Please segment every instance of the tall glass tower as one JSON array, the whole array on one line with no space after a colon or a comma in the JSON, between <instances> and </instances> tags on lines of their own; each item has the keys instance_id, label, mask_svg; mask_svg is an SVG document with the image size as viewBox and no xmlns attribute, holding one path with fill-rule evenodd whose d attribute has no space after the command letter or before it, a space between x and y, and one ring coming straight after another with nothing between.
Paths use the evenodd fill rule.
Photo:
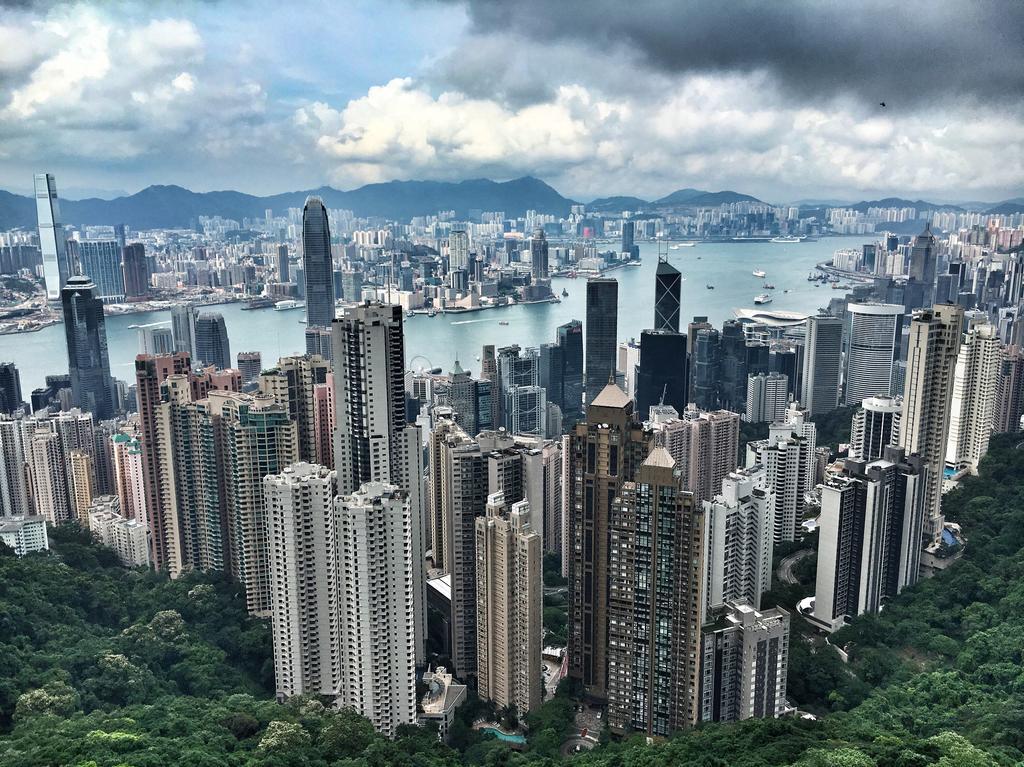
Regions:
<instances>
[{"instance_id":1,"label":"tall glass tower","mask_svg":"<svg viewBox=\"0 0 1024 767\"><path fill-rule=\"evenodd\" d=\"M614 374L616 359L617 308L618 284L614 278L593 278L587 281L586 308L585 347L585 382L587 403L591 403L609 382Z\"/></svg>"},{"instance_id":2,"label":"tall glass tower","mask_svg":"<svg viewBox=\"0 0 1024 767\"><path fill-rule=\"evenodd\" d=\"M61 292L73 404L92 413L97 421L112 418L114 414L113 383L111 379L102 300L98 299L96 286L88 276L75 276L68 279Z\"/></svg>"},{"instance_id":3,"label":"tall glass tower","mask_svg":"<svg viewBox=\"0 0 1024 767\"><path fill-rule=\"evenodd\" d=\"M335 315L334 306L333 272L329 226L327 211L321 199L317 197L308 197L305 203L303 214L303 259L307 316L307 324L311 327L330 327Z\"/></svg>"},{"instance_id":4,"label":"tall glass tower","mask_svg":"<svg viewBox=\"0 0 1024 767\"><path fill-rule=\"evenodd\" d=\"M43 173L34 176L40 246L42 255L47 300L55 300L61 297L61 289L70 276L70 271L64 230L60 222L60 212L56 184L53 174Z\"/></svg>"},{"instance_id":5,"label":"tall glass tower","mask_svg":"<svg viewBox=\"0 0 1024 767\"><path fill-rule=\"evenodd\" d=\"M195 352L197 359L206 365L213 365L220 369L228 369L232 367L229 341L225 321L222 314L215 312L205 312L198 315L195 324Z\"/></svg>"},{"instance_id":6,"label":"tall glass tower","mask_svg":"<svg viewBox=\"0 0 1024 767\"><path fill-rule=\"evenodd\" d=\"M659 259L655 275L655 308L654 329L679 332L680 326L681 286L681 273L665 260Z\"/></svg>"}]
</instances>

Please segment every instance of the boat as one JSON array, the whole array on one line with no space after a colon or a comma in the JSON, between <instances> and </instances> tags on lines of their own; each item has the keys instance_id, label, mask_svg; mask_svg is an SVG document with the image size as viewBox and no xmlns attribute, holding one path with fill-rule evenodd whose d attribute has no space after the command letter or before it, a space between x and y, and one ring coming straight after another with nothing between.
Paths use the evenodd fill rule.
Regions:
<instances>
[{"instance_id":1,"label":"boat","mask_svg":"<svg viewBox=\"0 0 1024 767\"><path fill-rule=\"evenodd\" d=\"M677 247L684 248L690 248L695 247L696 243L691 241L683 242L678 243Z\"/></svg>"},{"instance_id":2,"label":"boat","mask_svg":"<svg viewBox=\"0 0 1024 767\"><path fill-rule=\"evenodd\" d=\"M252 310L268 308L275 306L275 299L271 297L257 297L247 302L242 306L242 310Z\"/></svg>"},{"instance_id":3,"label":"boat","mask_svg":"<svg viewBox=\"0 0 1024 767\"><path fill-rule=\"evenodd\" d=\"M802 238L798 236L781 236L773 237L770 241L774 243L797 243L802 242Z\"/></svg>"},{"instance_id":4,"label":"boat","mask_svg":"<svg viewBox=\"0 0 1024 767\"><path fill-rule=\"evenodd\" d=\"M835 283L831 287L836 290L850 290L852 289L850 285Z\"/></svg>"},{"instance_id":5,"label":"boat","mask_svg":"<svg viewBox=\"0 0 1024 767\"><path fill-rule=\"evenodd\" d=\"M715 289L715 286L711 284L707 284L706 287L708 290L712 290Z\"/></svg>"},{"instance_id":6,"label":"boat","mask_svg":"<svg viewBox=\"0 0 1024 767\"><path fill-rule=\"evenodd\" d=\"M304 304L302 302L290 299L279 301L274 304L274 311L288 311L303 308Z\"/></svg>"},{"instance_id":7,"label":"boat","mask_svg":"<svg viewBox=\"0 0 1024 767\"><path fill-rule=\"evenodd\" d=\"M759 305L763 304L772 303L772 298L768 293L763 293L754 297L754 303Z\"/></svg>"},{"instance_id":8,"label":"boat","mask_svg":"<svg viewBox=\"0 0 1024 767\"><path fill-rule=\"evenodd\" d=\"M670 250L678 250L680 246L679 244L674 244L669 247Z\"/></svg>"},{"instance_id":9,"label":"boat","mask_svg":"<svg viewBox=\"0 0 1024 767\"><path fill-rule=\"evenodd\" d=\"M436 310L432 309L430 309L427 313L427 317L432 317L436 316Z\"/></svg>"},{"instance_id":10,"label":"boat","mask_svg":"<svg viewBox=\"0 0 1024 767\"><path fill-rule=\"evenodd\" d=\"M563 288L562 292L561 293L562 297L567 297L569 294L567 290Z\"/></svg>"},{"instance_id":11,"label":"boat","mask_svg":"<svg viewBox=\"0 0 1024 767\"><path fill-rule=\"evenodd\" d=\"M766 278L766 272L760 269L756 269L752 271L752 275L759 278Z\"/></svg>"},{"instance_id":12,"label":"boat","mask_svg":"<svg viewBox=\"0 0 1024 767\"><path fill-rule=\"evenodd\" d=\"M502 320L497 324L504 326L510 325L508 324L510 323L506 320Z\"/></svg>"},{"instance_id":13,"label":"boat","mask_svg":"<svg viewBox=\"0 0 1024 767\"><path fill-rule=\"evenodd\" d=\"M789 289L784 289L783 291L784 293L788 293L789 291Z\"/></svg>"},{"instance_id":14,"label":"boat","mask_svg":"<svg viewBox=\"0 0 1024 767\"><path fill-rule=\"evenodd\" d=\"M774 290L775 288L774 284L768 283L770 282L766 282L761 286L766 290Z\"/></svg>"}]
</instances>

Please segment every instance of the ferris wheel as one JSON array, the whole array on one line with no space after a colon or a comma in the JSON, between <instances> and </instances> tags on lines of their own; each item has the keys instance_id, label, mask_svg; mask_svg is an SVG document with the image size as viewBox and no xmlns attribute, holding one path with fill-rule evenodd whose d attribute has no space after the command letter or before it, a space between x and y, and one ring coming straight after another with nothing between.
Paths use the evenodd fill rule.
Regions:
<instances>
[{"instance_id":1,"label":"ferris wheel","mask_svg":"<svg viewBox=\"0 0 1024 767\"><path fill-rule=\"evenodd\" d=\"M416 355L409 361L408 366L409 370L418 373L431 370L433 367L429 359L422 355ZM416 364L418 360L420 364Z\"/></svg>"}]
</instances>

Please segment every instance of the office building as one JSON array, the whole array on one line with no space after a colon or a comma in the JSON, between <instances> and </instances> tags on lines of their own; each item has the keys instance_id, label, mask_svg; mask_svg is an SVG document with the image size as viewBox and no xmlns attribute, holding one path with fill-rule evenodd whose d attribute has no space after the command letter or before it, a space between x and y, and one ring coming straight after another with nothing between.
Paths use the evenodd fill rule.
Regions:
<instances>
[{"instance_id":1,"label":"office building","mask_svg":"<svg viewBox=\"0 0 1024 767\"><path fill-rule=\"evenodd\" d=\"M790 614L778 607L760 611L748 604L730 602L717 611L714 620L705 625L702 638L701 681L701 722L732 722L752 718L772 718L781 716L787 708L786 700L790 627Z\"/></svg>"},{"instance_id":2,"label":"office building","mask_svg":"<svg viewBox=\"0 0 1024 767\"><path fill-rule=\"evenodd\" d=\"M417 524L407 495L396 486L370 480L356 492L337 498L335 505L337 551L347 553L338 566L338 600L343 607L338 658L340 677L338 688L340 705L352 708L370 721L378 732L394 738L399 727L416 722L416 633L415 552L413 528Z\"/></svg>"},{"instance_id":3,"label":"office building","mask_svg":"<svg viewBox=\"0 0 1024 767\"><path fill-rule=\"evenodd\" d=\"M44 173L35 175L34 180L40 247L43 265L43 273L47 299L53 301L61 297L62 288L71 276L71 268L65 233L61 221L59 200L55 180L53 174Z\"/></svg>"},{"instance_id":4,"label":"office building","mask_svg":"<svg viewBox=\"0 0 1024 767\"><path fill-rule=\"evenodd\" d=\"M681 413L689 403L686 335L667 329L642 331L640 346L640 363L637 369L636 404L638 415L646 419L652 406L660 404L672 406Z\"/></svg>"},{"instance_id":5,"label":"office building","mask_svg":"<svg viewBox=\"0 0 1024 767\"><path fill-rule=\"evenodd\" d=\"M173 332L169 327L142 327L138 329L139 349L139 354L148 354L159 355L170 354L175 351L174 345Z\"/></svg>"},{"instance_id":6,"label":"office building","mask_svg":"<svg viewBox=\"0 0 1024 767\"><path fill-rule=\"evenodd\" d=\"M491 383L491 424L498 424L500 416L499 396L500 392L500 382L498 377L496 353L494 345L483 345L481 359L481 378Z\"/></svg>"},{"instance_id":7,"label":"office building","mask_svg":"<svg viewBox=\"0 0 1024 767\"><path fill-rule=\"evenodd\" d=\"M195 308L189 305L179 304L171 307L171 326L175 352L181 352L189 354L191 358L196 358L195 339L196 313Z\"/></svg>"},{"instance_id":8,"label":"office building","mask_svg":"<svg viewBox=\"0 0 1024 767\"><path fill-rule=\"evenodd\" d=\"M477 692L480 698L491 701L504 708L514 708L520 717L539 707L543 697L543 681L537 670L542 667L543 599L541 536L531 528L529 502L518 501L509 508L502 492L489 495L485 515L475 519L476 576Z\"/></svg>"},{"instance_id":9,"label":"office building","mask_svg":"<svg viewBox=\"0 0 1024 767\"><path fill-rule=\"evenodd\" d=\"M584 386L584 358L583 325L579 320L572 320L556 329L556 342L561 352L561 398L554 402L561 408L564 418L576 418L582 413ZM553 401L553 395L549 392L549 401Z\"/></svg>"},{"instance_id":10,"label":"office building","mask_svg":"<svg viewBox=\"0 0 1024 767\"><path fill-rule=\"evenodd\" d=\"M895 304L865 303L851 303L847 305L846 352L844 370L844 405L856 405L869 397L892 396L898 393L896 389L902 327L903 307Z\"/></svg>"},{"instance_id":11,"label":"office building","mask_svg":"<svg viewBox=\"0 0 1024 767\"><path fill-rule=\"evenodd\" d=\"M819 518L819 540L814 608L810 620L828 632L838 630L849 620L859 615L878 611L905 588L917 581L920 559L926 465L916 456L906 457L901 448L887 447L882 458L869 463L847 460L841 473L828 475L821 487L821 512Z\"/></svg>"},{"instance_id":12,"label":"office building","mask_svg":"<svg viewBox=\"0 0 1024 767\"><path fill-rule=\"evenodd\" d=\"M263 480L266 509L271 591L271 625L273 634L276 695L279 701L298 695L335 696L340 677L338 651L341 631L338 572L342 566L337 548L334 505L336 489L335 472L322 466L301 462L284 468L280 473L266 476Z\"/></svg>"},{"instance_id":13,"label":"office building","mask_svg":"<svg viewBox=\"0 0 1024 767\"><path fill-rule=\"evenodd\" d=\"M843 324L840 318L827 316L808 317L806 327L801 402L811 415L830 412L838 406L839 396L840 373L842 368L842 352Z\"/></svg>"},{"instance_id":14,"label":"office building","mask_svg":"<svg viewBox=\"0 0 1024 767\"><path fill-rule=\"evenodd\" d=\"M333 360L333 348L330 328L314 327L306 327L304 331L305 349L307 355L318 355L329 362Z\"/></svg>"},{"instance_id":15,"label":"office building","mask_svg":"<svg viewBox=\"0 0 1024 767\"><path fill-rule=\"evenodd\" d=\"M902 404L900 398L886 397L869 397L862 401L861 406L852 417L849 458L869 463L882 457L885 447L898 444Z\"/></svg>"},{"instance_id":16,"label":"office building","mask_svg":"<svg viewBox=\"0 0 1024 767\"><path fill-rule=\"evenodd\" d=\"M14 552L16 556L23 556L27 554L49 549L46 525L48 521L41 516L21 516L17 517L7 517L0 519L0 541Z\"/></svg>"},{"instance_id":17,"label":"office building","mask_svg":"<svg viewBox=\"0 0 1024 767\"><path fill-rule=\"evenodd\" d=\"M807 505L807 494L815 488L816 466L816 427L808 418L809 413L794 402L787 412L785 421L770 424L768 438L748 443L746 464L748 468L759 466L765 470L765 488L774 493L775 503L773 518L775 543L798 540Z\"/></svg>"},{"instance_id":18,"label":"office building","mask_svg":"<svg viewBox=\"0 0 1024 767\"><path fill-rule=\"evenodd\" d=\"M533 233L530 242L531 264L531 269L534 282L541 280L547 280L549 277L549 246L542 228L536 228Z\"/></svg>"},{"instance_id":19,"label":"office building","mask_svg":"<svg viewBox=\"0 0 1024 767\"><path fill-rule=\"evenodd\" d=\"M703 560L704 514L684 489L673 459L663 447L655 447L641 464L633 480L624 482L610 506L609 523L607 673L608 722L613 732L623 734L632 730L664 737L695 724L699 717L700 626L703 620L704 565Z\"/></svg>"},{"instance_id":20,"label":"office building","mask_svg":"<svg viewBox=\"0 0 1024 767\"><path fill-rule=\"evenodd\" d=\"M279 283L289 283L289 250L287 244L279 244L276 249L276 266Z\"/></svg>"},{"instance_id":21,"label":"office building","mask_svg":"<svg viewBox=\"0 0 1024 767\"><path fill-rule=\"evenodd\" d=\"M377 303L367 303L346 309L344 315L332 323L335 434L334 455L339 494L350 495L368 482L396 485L403 491L412 521L413 568L416 623L416 662L424 662L426 584L425 563L425 518L422 495L423 473L422 437L419 427L406 423L405 366L404 337L401 306Z\"/></svg>"},{"instance_id":22,"label":"office building","mask_svg":"<svg viewBox=\"0 0 1024 767\"><path fill-rule=\"evenodd\" d=\"M608 384L588 406L586 422L577 424L570 436L565 482L571 485L568 495L567 515L571 515L567 545L569 560L570 603L568 661L569 675L582 683L584 694L600 701L608 698L608 677L609 575L611 566L609 548L611 506L623 483L634 478L650 449L651 439L634 417L632 403L623 391L614 384Z\"/></svg>"},{"instance_id":23,"label":"office building","mask_svg":"<svg viewBox=\"0 0 1024 767\"><path fill-rule=\"evenodd\" d=\"M716 409L719 405L719 381L721 346L721 336L719 331L704 322L691 323L688 330L691 374L690 399L698 408L708 411Z\"/></svg>"},{"instance_id":24,"label":"office building","mask_svg":"<svg viewBox=\"0 0 1024 767\"><path fill-rule=\"evenodd\" d=\"M149 563L149 549L146 524L141 520L128 518L122 514L118 496L103 495L93 499L86 512L87 526L93 538L102 544L114 550L124 567L147 567Z\"/></svg>"},{"instance_id":25,"label":"office building","mask_svg":"<svg viewBox=\"0 0 1024 767\"><path fill-rule=\"evenodd\" d=\"M639 257L639 250L635 243L635 222L625 219L622 223L622 233L620 253L631 259L635 259Z\"/></svg>"},{"instance_id":26,"label":"office building","mask_svg":"<svg viewBox=\"0 0 1024 767\"><path fill-rule=\"evenodd\" d=\"M959 352L963 319L963 307L945 304L915 313L910 324L906 373L899 434L899 444L907 454L920 455L926 469L924 497L925 517L923 531L926 542L938 542L944 523L941 510L941 488L950 420L950 411L956 363Z\"/></svg>"},{"instance_id":27,"label":"office building","mask_svg":"<svg viewBox=\"0 0 1024 767\"><path fill-rule=\"evenodd\" d=\"M587 403L592 403L614 377L616 363L618 296L618 282L611 278L592 278L587 281L586 292L585 361L585 390Z\"/></svg>"},{"instance_id":28,"label":"office building","mask_svg":"<svg viewBox=\"0 0 1024 767\"><path fill-rule=\"evenodd\" d=\"M97 296L106 303L122 303L125 299L125 288L122 249L116 240L84 240L77 243L80 268L80 274L89 277L96 286Z\"/></svg>"},{"instance_id":29,"label":"office building","mask_svg":"<svg viewBox=\"0 0 1024 767\"><path fill-rule=\"evenodd\" d=\"M937 263L939 252L938 242L930 230L930 222L927 222L923 232L915 237L911 249L909 268L908 273L910 281L917 283L920 287L921 297L907 304L908 311L924 306L930 306L933 300L936 283Z\"/></svg>"},{"instance_id":30,"label":"office building","mask_svg":"<svg viewBox=\"0 0 1024 767\"><path fill-rule=\"evenodd\" d=\"M280 358L276 367L263 372L257 379L259 390L270 396L285 409L297 428L299 459L306 462L317 461L318 443L316 424L317 413L316 387L325 384L330 374L330 367L327 361L318 355L300 355Z\"/></svg>"},{"instance_id":31,"label":"office building","mask_svg":"<svg viewBox=\"0 0 1024 767\"><path fill-rule=\"evenodd\" d=\"M303 268L305 283L305 292L307 323L310 327L330 327L335 315L335 302L333 278L333 264L331 250L331 241L327 211L321 199L317 197L308 197L304 204L302 233L303 247Z\"/></svg>"},{"instance_id":32,"label":"office building","mask_svg":"<svg viewBox=\"0 0 1024 767\"><path fill-rule=\"evenodd\" d=\"M76 276L68 279L61 293L73 405L89 412L98 420L107 420L114 416L114 399L113 382L111 378L102 300L97 297L96 287L87 277Z\"/></svg>"},{"instance_id":33,"label":"office building","mask_svg":"<svg viewBox=\"0 0 1024 767\"><path fill-rule=\"evenodd\" d=\"M966 469L976 475L980 460L986 454L993 429L997 408L999 380L1004 358L1003 344L998 335L996 327L990 324L979 324L970 328L964 337L955 365L953 389L950 404L949 430L945 458L946 466L956 471Z\"/></svg>"},{"instance_id":34,"label":"office building","mask_svg":"<svg viewBox=\"0 0 1024 767\"><path fill-rule=\"evenodd\" d=\"M712 498L721 491L723 479L738 466L739 414L724 410L704 411L691 404L680 415L673 408L657 409L650 424L656 442L668 450L681 474L684 489L693 494L697 504Z\"/></svg>"},{"instance_id":35,"label":"office building","mask_svg":"<svg viewBox=\"0 0 1024 767\"><path fill-rule=\"evenodd\" d=\"M469 371L464 370L457 359L455 365L449 375L449 398L456 420L469 435L475 435L482 431L495 427L491 420L492 404L491 381L483 379L474 379Z\"/></svg>"},{"instance_id":36,"label":"office building","mask_svg":"<svg viewBox=\"0 0 1024 767\"><path fill-rule=\"evenodd\" d=\"M720 493L703 502L704 518L704 561L706 569L706 609L719 608L728 601L743 602L759 610L762 596L772 586L774 492L766 487L764 470L757 466L730 473L722 482Z\"/></svg>"},{"instance_id":37,"label":"office building","mask_svg":"<svg viewBox=\"0 0 1024 767\"><path fill-rule=\"evenodd\" d=\"M236 365L241 375L242 384L245 385L257 381L262 371L262 361L260 352L256 351L254 352L238 352L236 359Z\"/></svg>"},{"instance_id":38,"label":"office building","mask_svg":"<svg viewBox=\"0 0 1024 767\"><path fill-rule=\"evenodd\" d=\"M635 400L637 391L637 378L641 355L641 345L635 338L631 338L627 341L620 341L617 346L616 369L616 381L620 382L628 397Z\"/></svg>"},{"instance_id":39,"label":"office building","mask_svg":"<svg viewBox=\"0 0 1024 767\"><path fill-rule=\"evenodd\" d=\"M775 372L765 373L748 376L745 417L746 421L752 423L774 422L784 420L789 401L789 380L787 375Z\"/></svg>"},{"instance_id":40,"label":"office building","mask_svg":"<svg viewBox=\"0 0 1024 767\"><path fill-rule=\"evenodd\" d=\"M681 287L682 277L680 271L669 264L667 260L659 259L656 269L655 278L654 329L678 333L680 329L681 299Z\"/></svg>"},{"instance_id":41,"label":"office building","mask_svg":"<svg viewBox=\"0 0 1024 767\"><path fill-rule=\"evenodd\" d=\"M230 346L225 322L222 314L215 312L203 312L198 315L195 322L195 356L197 360L205 365L212 365L220 369L231 369L231 363Z\"/></svg>"},{"instance_id":42,"label":"office building","mask_svg":"<svg viewBox=\"0 0 1024 767\"><path fill-rule=\"evenodd\" d=\"M12 415L24 407L19 371L13 362L0 362L0 413Z\"/></svg>"},{"instance_id":43,"label":"office building","mask_svg":"<svg viewBox=\"0 0 1024 767\"><path fill-rule=\"evenodd\" d=\"M131 299L145 297L150 291L150 282L151 278L149 264L146 257L145 248L142 243L131 243L123 246L122 265L124 288L126 299Z\"/></svg>"}]
</instances>

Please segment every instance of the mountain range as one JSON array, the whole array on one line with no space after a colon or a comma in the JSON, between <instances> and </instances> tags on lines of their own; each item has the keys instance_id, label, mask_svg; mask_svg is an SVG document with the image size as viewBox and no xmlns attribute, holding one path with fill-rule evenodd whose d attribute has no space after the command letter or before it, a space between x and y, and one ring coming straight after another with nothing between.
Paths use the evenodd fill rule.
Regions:
<instances>
[{"instance_id":1,"label":"mountain range","mask_svg":"<svg viewBox=\"0 0 1024 767\"><path fill-rule=\"evenodd\" d=\"M218 216L239 221L245 218L263 218L268 208L279 215L289 208L301 208L307 196L320 196L329 208L352 210L358 216L406 221L414 217L452 210L457 218L468 218L471 211L503 211L510 216L522 216L529 210L565 217L574 202L540 179L528 176L503 182L477 178L460 182L420 181L394 181L370 184L346 192L328 186L261 197L230 190L198 193L178 186L154 185L133 194L110 199L92 198L79 200L61 199L61 214L64 224L85 225L110 225L122 223L134 229L177 228L192 226L200 216ZM686 187L651 202L635 196L600 197L586 204L589 211L616 213L627 210L653 214L746 201L761 202L753 196L728 190L714 192ZM0 230L37 226L34 198L0 190ZM959 206L893 198L855 203L849 206L863 211L870 207L910 207L962 211ZM1018 198L997 204L985 212L1002 214L1024 211L1024 201Z\"/></svg>"}]
</instances>

